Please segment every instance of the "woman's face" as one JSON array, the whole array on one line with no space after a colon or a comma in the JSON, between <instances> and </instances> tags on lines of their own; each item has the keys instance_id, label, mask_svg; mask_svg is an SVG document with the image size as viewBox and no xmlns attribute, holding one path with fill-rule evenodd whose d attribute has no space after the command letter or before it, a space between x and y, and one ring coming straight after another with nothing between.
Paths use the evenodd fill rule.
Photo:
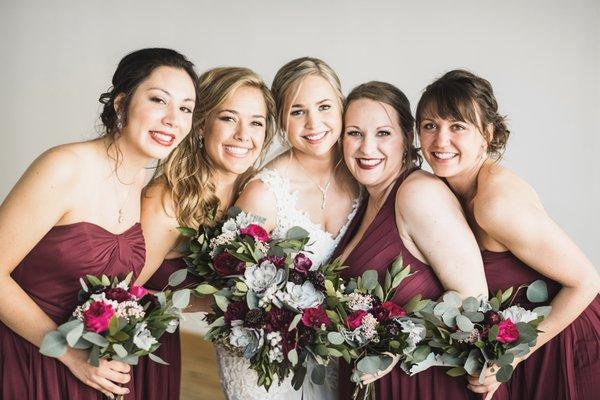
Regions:
<instances>
[{"instance_id":1,"label":"woman's face","mask_svg":"<svg viewBox=\"0 0 600 400\"><path fill-rule=\"evenodd\" d=\"M317 75L311 75L299 82L299 91L297 86L292 86L287 95L291 96L287 107L289 111L285 121L284 121L288 139L294 149L311 156L321 156L327 154L336 143L340 135L342 126L341 110L337 95L327 80Z\"/></svg>"},{"instance_id":2,"label":"woman's face","mask_svg":"<svg viewBox=\"0 0 600 400\"><path fill-rule=\"evenodd\" d=\"M192 124L192 115L195 103L195 88L191 77L184 70L166 66L162 66L155 69L148 78L141 83L135 91L131 99L127 112L127 124L122 130L122 139L136 149L145 157L157 159L165 158L185 137L190 132ZM121 99L117 97L117 104Z\"/></svg>"},{"instance_id":3,"label":"woman's face","mask_svg":"<svg viewBox=\"0 0 600 400\"><path fill-rule=\"evenodd\" d=\"M420 123L419 128L419 134L423 156L431 167L434 173L439 177L448 178L461 175L478 169L482 161L486 158L487 144L478 127L470 122L459 121L426 115Z\"/></svg>"},{"instance_id":4,"label":"woman's face","mask_svg":"<svg viewBox=\"0 0 600 400\"><path fill-rule=\"evenodd\" d=\"M403 165L403 155L405 147L405 138L401 128L398 115L391 105L365 98L352 101L348 106L344 119L344 127L343 149L345 162L348 168L357 181L367 187L376 187L380 185L387 185L400 175Z\"/></svg>"},{"instance_id":5,"label":"woman's face","mask_svg":"<svg viewBox=\"0 0 600 400\"><path fill-rule=\"evenodd\" d=\"M233 174L238 175L243 173L253 166L260 155L265 138L267 119L267 106L262 92L258 88L243 86L234 91L216 110L211 113L202 132L205 150L219 172L223 174Z\"/></svg>"}]
</instances>

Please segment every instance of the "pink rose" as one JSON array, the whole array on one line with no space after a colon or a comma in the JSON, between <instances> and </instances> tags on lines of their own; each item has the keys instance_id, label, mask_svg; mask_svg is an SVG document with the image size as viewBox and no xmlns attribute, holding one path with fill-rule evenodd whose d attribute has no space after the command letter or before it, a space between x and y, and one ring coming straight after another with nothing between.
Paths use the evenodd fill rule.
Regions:
<instances>
[{"instance_id":1,"label":"pink rose","mask_svg":"<svg viewBox=\"0 0 600 400\"><path fill-rule=\"evenodd\" d=\"M346 322L347 325L349 329L355 329L361 326L363 318L368 314L366 311L362 310L358 310L353 313L347 317Z\"/></svg>"},{"instance_id":2,"label":"pink rose","mask_svg":"<svg viewBox=\"0 0 600 400\"><path fill-rule=\"evenodd\" d=\"M94 301L87 310L83 312L83 316L86 329L97 333L101 333L107 330L111 319L115 313L115 311L111 305L107 304L102 301Z\"/></svg>"},{"instance_id":3,"label":"pink rose","mask_svg":"<svg viewBox=\"0 0 600 400\"><path fill-rule=\"evenodd\" d=\"M499 330L496 339L498 342L507 344L508 343L512 343L518 340L519 336L518 330L516 326L509 318L505 320L501 321L498 325Z\"/></svg>"},{"instance_id":4,"label":"pink rose","mask_svg":"<svg viewBox=\"0 0 600 400\"><path fill-rule=\"evenodd\" d=\"M304 309L302 316L302 321L304 325L308 327L312 327L318 330L323 324L327 327L331 322L328 316L325 311L322 307L315 307L313 308Z\"/></svg>"},{"instance_id":5,"label":"pink rose","mask_svg":"<svg viewBox=\"0 0 600 400\"><path fill-rule=\"evenodd\" d=\"M375 308L372 312L376 319L381 322L398 317L406 316L406 312L399 306L393 302L387 301Z\"/></svg>"},{"instance_id":6,"label":"pink rose","mask_svg":"<svg viewBox=\"0 0 600 400\"><path fill-rule=\"evenodd\" d=\"M240 231L241 234L248 235L252 236L256 241L261 242L266 242L270 239L267 231L259 225L255 224L250 224L245 228L241 228Z\"/></svg>"},{"instance_id":7,"label":"pink rose","mask_svg":"<svg viewBox=\"0 0 600 400\"><path fill-rule=\"evenodd\" d=\"M132 286L129 291L130 294L134 296L138 299L140 299L150 292L142 286Z\"/></svg>"}]
</instances>

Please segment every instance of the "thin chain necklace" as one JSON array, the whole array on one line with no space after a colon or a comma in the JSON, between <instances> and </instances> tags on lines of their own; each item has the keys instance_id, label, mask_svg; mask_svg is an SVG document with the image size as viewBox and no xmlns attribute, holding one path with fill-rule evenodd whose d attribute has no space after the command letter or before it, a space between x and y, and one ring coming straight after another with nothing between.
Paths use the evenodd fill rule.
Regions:
<instances>
[{"instance_id":1,"label":"thin chain necklace","mask_svg":"<svg viewBox=\"0 0 600 400\"><path fill-rule=\"evenodd\" d=\"M116 168L115 169L115 179L113 179L115 192L115 196L117 200L117 204L118 208L117 213L118 213L117 220L118 224L122 224L124 222L125 218L124 212L124 208L130 196L132 190L137 180L139 173L139 171L136 175L131 183L126 183L122 182L118 175ZM124 186L128 186L128 189L123 201L122 201L119 206L118 185L119 183Z\"/></svg>"},{"instance_id":2,"label":"thin chain necklace","mask_svg":"<svg viewBox=\"0 0 600 400\"><path fill-rule=\"evenodd\" d=\"M342 158L337 162L327 181L324 186L319 185L315 180L313 180L308 172L304 167L298 158L296 157L298 164L301 168L305 176L318 188L321 193L322 198L321 207L322 211L325 207L327 202L327 192L331 184L336 172L337 168L341 162ZM290 152L290 158L293 158L294 153L292 149Z\"/></svg>"}]
</instances>

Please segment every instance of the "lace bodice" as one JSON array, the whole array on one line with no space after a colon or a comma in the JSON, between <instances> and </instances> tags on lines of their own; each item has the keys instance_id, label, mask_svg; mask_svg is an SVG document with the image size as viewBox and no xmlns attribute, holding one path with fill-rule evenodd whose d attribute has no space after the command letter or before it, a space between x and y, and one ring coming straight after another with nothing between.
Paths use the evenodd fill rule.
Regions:
<instances>
[{"instance_id":1,"label":"lace bodice","mask_svg":"<svg viewBox=\"0 0 600 400\"><path fill-rule=\"evenodd\" d=\"M256 385L257 377L256 372L250 369L248 361L242 357L233 356L221 347L217 347L217 357L222 386L228 400L332 400L337 399L337 367L335 363L327 368L326 384L320 386L312 384L307 377L301 391L293 390L290 377L280 384L274 383L268 392ZM273 238L283 237L291 227L298 226L306 230L310 236L310 243L306 246L307 254L315 266L327 262L332 255L339 241L343 236L358 207L360 197L355 200L351 211L346 222L335 237L330 233L324 230L322 226L311 221L307 213L296 208L298 192L291 190L289 180L275 170L265 168L253 178L262 181L270 193L274 196L276 201L277 217L276 225L271 235ZM309 364L308 377L313 369Z\"/></svg>"}]
</instances>

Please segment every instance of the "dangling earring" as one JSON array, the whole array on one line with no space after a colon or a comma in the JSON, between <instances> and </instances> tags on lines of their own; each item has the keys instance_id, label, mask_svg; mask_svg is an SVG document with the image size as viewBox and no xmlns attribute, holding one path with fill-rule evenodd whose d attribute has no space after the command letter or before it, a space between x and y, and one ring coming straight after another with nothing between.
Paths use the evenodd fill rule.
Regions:
<instances>
[{"instance_id":1,"label":"dangling earring","mask_svg":"<svg viewBox=\"0 0 600 400\"><path fill-rule=\"evenodd\" d=\"M116 127L118 131L121 131L123 128L123 122L122 113L118 113L117 116L117 120Z\"/></svg>"},{"instance_id":2,"label":"dangling earring","mask_svg":"<svg viewBox=\"0 0 600 400\"><path fill-rule=\"evenodd\" d=\"M199 135L198 141L199 141L198 146L201 150L203 147L203 136L201 135Z\"/></svg>"}]
</instances>

